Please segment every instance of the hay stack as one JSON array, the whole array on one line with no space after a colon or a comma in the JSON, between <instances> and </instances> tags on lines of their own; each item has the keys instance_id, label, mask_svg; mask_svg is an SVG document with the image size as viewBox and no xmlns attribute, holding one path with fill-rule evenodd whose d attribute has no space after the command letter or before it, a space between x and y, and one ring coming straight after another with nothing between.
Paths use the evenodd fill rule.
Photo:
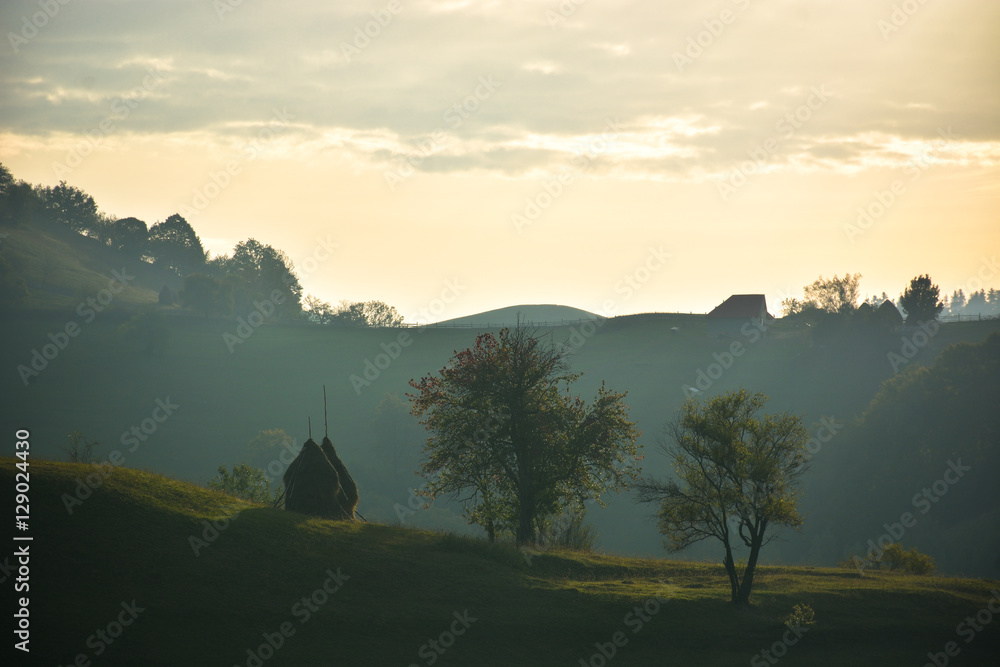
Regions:
<instances>
[{"instance_id":1,"label":"hay stack","mask_svg":"<svg viewBox=\"0 0 1000 667\"><path fill-rule=\"evenodd\" d=\"M353 514L344 509L341 499L344 495L340 482L340 475L321 448L313 439L309 438L304 444L300 452L283 476L285 488L285 509L292 511L338 520L352 520Z\"/></svg>"}]
</instances>

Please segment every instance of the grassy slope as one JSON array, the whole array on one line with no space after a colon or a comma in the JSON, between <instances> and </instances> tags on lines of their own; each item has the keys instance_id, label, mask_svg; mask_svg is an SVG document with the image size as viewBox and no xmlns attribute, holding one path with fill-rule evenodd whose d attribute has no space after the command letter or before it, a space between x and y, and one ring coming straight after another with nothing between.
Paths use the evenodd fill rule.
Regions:
<instances>
[{"instance_id":1,"label":"grassy slope","mask_svg":"<svg viewBox=\"0 0 1000 667\"><path fill-rule=\"evenodd\" d=\"M858 577L850 572L812 568L763 568L753 610L739 612L728 605L721 570L711 565L560 552L535 557L530 565L508 547L437 534L379 525L344 525L255 506L189 484L130 469L117 468L70 517L59 500L90 470L85 466L36 460L31 461L33 664L68 663L80 652L100 664L246 664L246 650L288 620L296 631L265 665L385 665L429 664L418 652L424 643L448 629L454 613L467 611L478 620L435 665L575 665L594 654L594 642L608 642L616 631L625 631L628 642L615 658L614 665L687 664L746 665L761 650L779 640L785 630L779 619L797 602L814 607L817 621L781 664L828 665L922 664L928 651L940 651L963 618L983 608L997 582L889 575ZM97 659L87 637L116 618L122 602L134 601L146 611ZM350 578L306 623L292 605L324 584L326 569L339 570ZM1000 648L999 624L992 624L962 649L956 664L987 664ZM635 634L624 616L658 592L662 581L673 582L671 599ZM202 533L204 520L239 514L197 557L188 537ZM13 459L0 459L4 485L12 485Z\"/></svg>"},{"instance_id":2,"label":"grassy slope","mask_svg":"<svg viewBox=\"0 0 1000 667\"><path fill-rule=\"evenodd\" d=\"M130 283L114 297L117 304L132 306L156 302L160 288L165 284L176 290L181 283L178 278L142 262L124 259L121 255L93 239L69 233L58 233L31 227L2 227L0 232L6 234L0 247L18 276L25 280L29 291L27 307L36 308L74 308L84 299L95 296L107 287L113 271L121 271L124 267Z\"/></svg>"}]
</instances>

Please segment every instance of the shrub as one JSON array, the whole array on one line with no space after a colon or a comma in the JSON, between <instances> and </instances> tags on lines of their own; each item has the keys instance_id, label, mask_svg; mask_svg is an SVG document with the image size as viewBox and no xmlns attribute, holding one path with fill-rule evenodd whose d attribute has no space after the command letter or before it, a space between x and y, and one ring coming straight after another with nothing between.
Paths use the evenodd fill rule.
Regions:
<instances>
[{"instance_id":1,"label":"shrub","mask_svg":"<svg viewBox=\"0 0 1000 667\"><path fill-rule=\"evenodd\" d=\"M207 483L210 488L256 503L274 504L280 496L280 484L278 489L272 490L270 478L264 470L254 468L246 464L241 464L233 467L231 474L223 464L219 466L216 477Z\"/></svg>"},{"instance_id":2,"label":"shrub","mask_svg":"<svg viewBox=\"0 0 1000 667\"><path fill-rule=\"evenodd\" d=\"M923 575L932 574L937 569L933 557L918 552L916 548L906 550L900 543L896 542L889 545L878 554L869 554L866 558L853 555L837 564L842 568L856 569L863 574L864 570L898 571L910 574Z\"/></svg>"},{"instance_id":3,"label":"shrub","mask_svg":"<svg viewBox=\"0 0 1000 667\"><path fill-rule=\"evenodd\" d=\"M790 627L809 626L815 624L815 612L808 604L795 604L792 613L783 619L784 624Z\"/></svg>"},{"instance_id":4,"label":"shrub","mask_svg":"<svg viewBox=\"0 0 1000 667\"><path fill-rule=\"evenodd\" d=\"M923 575L932 573L937 569L933 557L918 552L916 548L906 550L898 543L893 543L885 548L881 556L881 567L886 570L906 572L910 574Z\"/></svg>"}]
</instances>

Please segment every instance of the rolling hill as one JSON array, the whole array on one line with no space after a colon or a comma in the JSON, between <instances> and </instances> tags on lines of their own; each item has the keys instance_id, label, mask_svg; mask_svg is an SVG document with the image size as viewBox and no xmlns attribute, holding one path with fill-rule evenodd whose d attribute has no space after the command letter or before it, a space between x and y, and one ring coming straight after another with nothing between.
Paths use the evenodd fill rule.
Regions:
<instances>
[{"instance_id":1,"label":"rolling hill","mask_svg":"<svg viewBox=\"0 0 1000 667\"><path fill-rule=\"evenodd\" d=\"M29 588L31 664L172 665L377 665L602 665L674 664L701 665L768 664L777 655L789 666L921 664L950 645L960 652L951 665L988 665L1000 648L1000 625L988 623L976 632L964 619L981 615L998 592L996 582L876 573L860 577L854 571L795 567L763 567L759 574L753 609L737 610L726 601L728 589L721 566L680 561L635 559L555 550L527 556L506 545L386 525L337 523L255 505L195 485L128 468L95 469L89 466L31 459L30 500ZM797 603L814 608L816 624L791 630L781 623ZM0 459L0 477L8 489L14 484L15 459ZM4 578L13 578L13 557L4 560Z\"/></svg>"},{"instance_id":2,"label":"rolling hill","mask_svg":"<svg viewBox=\"0 0 1000 667\"><path fill-rule=\"evenodd\" d=\"M516 325L519 320L530 325L541 326L563 325L588 320L593 320L600 317L596 314L569 306L553 305L537 305L525 304L496 309L462 317L450 319L435 324L438 326L488 328L510 326Z\"/></svg>"}]
</instances>

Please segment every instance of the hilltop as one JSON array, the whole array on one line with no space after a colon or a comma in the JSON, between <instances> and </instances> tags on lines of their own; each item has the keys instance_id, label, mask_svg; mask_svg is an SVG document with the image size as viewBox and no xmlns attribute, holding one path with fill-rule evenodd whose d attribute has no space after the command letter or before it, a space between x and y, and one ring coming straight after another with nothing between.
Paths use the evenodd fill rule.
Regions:
<instances>
[{"instance_id":1,"label":"hilltop","mask_svg":"<svg viewBox=\"0 0 1000 667\"><path fill-rule=\"evenodd\" d=\"M599 651L614 652L614 665L693 664L706 665L765 664L764 649L787 657L787 664L842 665L923 664L928 652L943 652L947 642L957 642L961 655L949 664L987 664L1000 648L998 624L988 625L966 645L956 627L985 607L997 582L881 573L860 578L853 571L796 567L762 567L752 610L731 609L721 566L678 561L637 559L554 550L526 557L509 546L401 527L329 522L251 504L204 488L138 470L48 462L31 458L30 599L33 663L71 664L80 654L99 664L349 665L553 665L602 664ZM792 635L781 621L800 602L813 607L817 623ZM0 459L0 474L8 488L13 484L14 459ZM84 498L67 512L66 497Z\"/></svg>"},{"instance_id":2,"label":"hilltop","mask_svg":"<svg viewBox=\"0 0 1000 667\"><path fill-rule=\"evenodd\" d=\"M451 319L436 323L435 326L462 326L486 328L512 326L516 325L519 319L524 323L534 326L548 326L574 323L584 320L593 320L601 317L593 313L573 307L552 304L544 305L523 304L491 310L476 314Z\"/></svg>"}]
</instances>

